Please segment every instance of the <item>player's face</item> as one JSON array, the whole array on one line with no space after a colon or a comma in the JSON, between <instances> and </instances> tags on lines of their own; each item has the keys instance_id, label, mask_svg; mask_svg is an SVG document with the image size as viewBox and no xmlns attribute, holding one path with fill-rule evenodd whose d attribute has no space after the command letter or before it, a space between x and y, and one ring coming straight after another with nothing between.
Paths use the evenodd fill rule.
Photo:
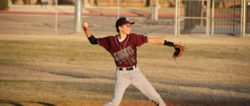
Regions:
<instances>
[{"instance_id":1,"label":"player's face","mask_svg":"<svg viewBox=\"0 0 250 106\"><path fill-rule=\"evenodd\" d=\"M121 33L126 34L130 34L131 32L131 24L130 23L122 25L120 29Z\"/></svg>"}]
</instances>

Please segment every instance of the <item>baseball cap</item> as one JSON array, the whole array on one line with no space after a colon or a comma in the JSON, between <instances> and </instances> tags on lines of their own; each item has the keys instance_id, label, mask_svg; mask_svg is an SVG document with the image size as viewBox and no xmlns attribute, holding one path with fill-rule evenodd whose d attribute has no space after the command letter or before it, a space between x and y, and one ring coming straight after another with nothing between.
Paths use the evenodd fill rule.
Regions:
<instances>
[{"instance_id":1,"label":"baseball cap","mask_svg":"<svg viewBox=\"0 0 250 106\"><path fill-rule=\"evenodd\" d=\"M126 24L130 23L131 25L136 23L134 22L129 21L126 17L120 17L116 22L116 28L118 32L118 27L123 25Z\"/></svg>"}]
</instances>

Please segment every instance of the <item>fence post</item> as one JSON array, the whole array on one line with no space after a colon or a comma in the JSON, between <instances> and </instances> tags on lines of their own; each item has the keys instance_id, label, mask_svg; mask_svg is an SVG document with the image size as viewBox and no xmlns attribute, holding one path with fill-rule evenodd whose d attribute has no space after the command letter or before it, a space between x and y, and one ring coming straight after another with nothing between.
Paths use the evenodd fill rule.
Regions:
<instances>
[{"instance_id":1,"label":"fence post","mask_svg":"<svg viewBox=\"0 0 250 106\"><path fill-rule=\"evenodd\" d=\"M242 7L241 5L242 9L242 23L241 21L242 25L241 28L242 26L242 37L245 38L246 32L246 24L247 26L246 21L246 14L247 4L246 0L243 0L242 3Z\"/></svg>"},{"instance_id":2,"label":"fence post","mask_svg":"<svg viewBox=\"0 0 250 106\"><path fill-rule=\"evenodd\" d=\"M82 25L81 27L82 23L82 13L81 15L82 11L82 0L76 0L75 3L75 31L78 32L82 32Z\"/></svg>"},{"instance_id":3,"label":"fence post","mask_svg":"<svg viewBox=\"0 0 250 106\"><path fill-rule=\"evenodd\" d=\"M179 5L178 7L179 2L178 1L180 0L176 0L175 3L175 36L178 36L179 35L178 30L178 26L179 28L178 24L179 20L178 22L178 17Z\"/></svg>"},{"instance_id":4,"label":"fence post","mask_svg":"<svg viewBox=\"0 0 250 106\"><path fill-rule=\"evenodd\" d=\"M210 7L211 3L210 0L207 0L207 15L206 19L207 17L206 22L206 28L207 26L206 30L206 34L209 35L210 29L210 17L211 19L210 12L211 12L210 9L211 9Z\"/></svg>"},{"instance_id":5,"label":"fence post","mask_svg":"<svg viewBox=\"0 0 250 106\"><path fill-rule=\"evenodd\" d=\"M211 30L211 36L215 35L214 34L214 26L215 12L215 0L212 0L212 21L211 25L212 23Z\"/></svg>"},{"instance_id":6,"label":"fence post","mask_svg":"<svg viewBox=\"0 0 250 106\"><path fill-rule=\"evenodd\" d=\"M117 0L117 18L121 17L120 16L120 0Z\"/></svg>"},{"instance_id":7,"label":"fence post","mask_svg":"<svg viewBox=\"0 0 250 106\"><path fill-rule=\"evenodd\" d=\"M55 0L55 34L58 34L58 0Z\"/></svg>"},{"instance_id":8,"label":"fence post","mask_svg":"<svg viewBox=\"0 0 250 106\"><path fill-rule=\"evenodd\" d=\"M151 8L151 20L156 21L158 21L158 11L159 5L158 0L154 0L154 2Z\"/></svg>"}]
</instances>

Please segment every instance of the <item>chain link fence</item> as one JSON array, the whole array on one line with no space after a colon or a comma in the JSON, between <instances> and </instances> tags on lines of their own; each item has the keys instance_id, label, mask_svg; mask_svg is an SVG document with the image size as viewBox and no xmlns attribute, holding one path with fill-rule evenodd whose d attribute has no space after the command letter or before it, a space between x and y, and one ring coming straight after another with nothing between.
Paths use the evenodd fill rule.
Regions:
<instances>
[{"instance_id":1,"label":"chain link fence","mask_svg":"<svg viewBox=\"0 0 250 106\"><path fill-rule=\"evenodd\" d=\"M136 15L135 17L131 16L137 21L135 31L141 32L143 29L145 34L173 34L177 35L194 34L204 34L209 35L222 34L240 36L238 35L250 34L250 0L158 0L159 8L158 12L159 20L155 21L150 20L151 14L153 13L152 9L151 9L154 3L154 0L83 0L83 4L85 9L95 14L109 14L111 9L115 15L119 13L115 10L119 8L105 8L108 7L118 7L117 2L119 2L120 10L119 12L123 12L131 14ZM58 7L55 6L55 0L46 0L48 1L46 5L41 4L42 0L9 0L14 2L11 5L17 9L21 8L25 11L28 11L32 9L32 11L42 11L48 15L46 16L35 16L27 17L31 19L20 19L24 16L19 15L12 17L2 16L0 19L10 21L10 24L6 24L7 26L13 24L17 23L24 24L21 28L26 28L31 32L43 32L74 33L74 4L75 0L58 0ZM98 25L92 26L97 28L101 25L103 21L101 19ZM103 31L114 31L110 28ZM4 21L2 21L3 29L5 26ZM55 11L62 14L56 15ZM134 8L123 8L125 7L136 7ZM9 20L15 20L17 22L12 22ZM29 30L29 28L31 29L38 28L34 30ZM113 25L114 22L108 23ZM0 31L8 31L8 29ZM66 6L65 3L70 3ZM97 20L93 21L97 23ZM20 18L15 18L16 17L22 17ZM107 17L101 17L104 18L109 18ZM116 17L113 19L116 20ZM23 2L28 1L30 2ZM90 7L86 6L89 5Z\"/></svg>"},{"instance_id":2,"label":"chain link fence","mask_svg":"<svg viewBox=\"0 0 250 106\"><path fill-rule=\"evenodd\" d=\"M206 17L210 14L207 14L211 12L209 12L209 8L207 4L207 2L210 0L184 0L181 2L178 2L178 7L177 5L178 11L177 19L178 25L178 30L177 28L178 34L192 34L196 33L203 34L209 33L206 31L208 31L209 19ZM182 7L180 6L182 2L185 5Z\"/></svg>"},{"instance_id":3,"label":"chain link fence","mask_svg":"<svg viewBox=\"0 0 250 106\"><path fill-rule=\"evenodd\" d=\"M228 35L237 36L245 35L245 32L249 33L249 31L250 11L249 0L247 0L246 7L244 5L246 1L238 0L181 0L177 0L176 13L176 23L175 25L176 35L193 34L205 34L209 35L220 34L224 34ZM181 3L185 4L182 8L181 5L180 7ZM246 28L246 31L242 30ZM246 8L246 13L245 11Z\"/></svg>"},{"instance_id":4,"label":"chain link fence","mask_svg":"<svg viewBox=\"0 0 250 106\"><path fill-rule=\"evenodd\" d=\"M241 30L242 26L241 27L242 20L241 16L242 6L242 1L240 0L222 0L224 1L218 0L214 0L212 5L212 34L220 34L235 35L239 35L241 34Z\"/></svg>"},{"instance_id":5,"label":"chain link fence","mask_svg":"<svg viewBox=\"0 0 250 106\"><path fill-rule=\"evenodd\" d=\"M119 2L120 6L123 7L149 7L156 1L152 0L86 0L85 4L86 3L87 3L92 6L107 7L115 7L117 6L117 2ZM159 5L162 7L175 7L175 0L158 0Z\"/></svg>"}]
</instances>

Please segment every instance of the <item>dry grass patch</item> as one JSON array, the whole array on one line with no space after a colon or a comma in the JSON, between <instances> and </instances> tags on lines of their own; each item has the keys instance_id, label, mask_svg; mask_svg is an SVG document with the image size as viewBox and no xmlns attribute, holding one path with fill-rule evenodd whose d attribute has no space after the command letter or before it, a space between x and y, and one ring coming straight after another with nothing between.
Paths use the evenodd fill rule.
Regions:
<instances>
[{"instance_id":1,"label":"dry grass patch","mask_svg":"<svg viewBox=\"0 0 250 106\"><path fill-rule=\"evenodd\" d=\"M100 105L111 98L113 92L114 76L114 71L115 67L111 55L102 48L98 46L91 46L84 37L78 35L64 36L35 36L31 35L23 36L18 36L14 35L8 36L1 35L0 38L0 101L0 105L18 103L28 105L42 105L42 103L50 103L60 105L86 105L90 104L96 105L91 101L98 101L97 106ZM138 48L138 60L140 69L160 93L164 99L172 101L177 101L172 103L183 104L179 101L183 101L188 104L193 103L192 101L202 101L198 103L207 103L207 101L233 101L240 104L250 100L250 71L249 73L250 65L250 47L249 38L245 39L229 37L173 37L171 36L166 38L182 43L186 48L185 55L176 61L171 58L173 50L172 48L147 44ZM129 87L124 97L124 106L133 103L136 105L141 104L151 104L147 101L146 97L133 87Z\"/></svg>"}]
</instances>

